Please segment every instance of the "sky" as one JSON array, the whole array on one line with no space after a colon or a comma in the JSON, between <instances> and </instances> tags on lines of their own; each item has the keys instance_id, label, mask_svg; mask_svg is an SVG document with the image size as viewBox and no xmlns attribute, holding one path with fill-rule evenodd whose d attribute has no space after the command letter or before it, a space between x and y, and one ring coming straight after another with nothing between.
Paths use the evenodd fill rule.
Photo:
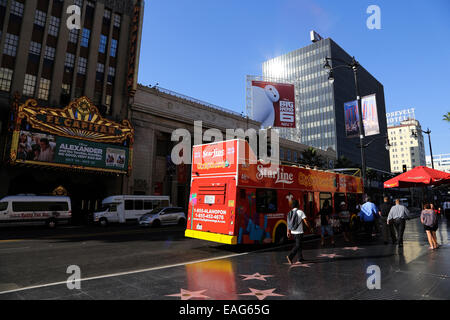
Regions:
<instances>
[{"instance_id":1,"label":"sky","mask_svg":"<svg viewBox=\"0 0 450 320\"><path fill-rule=\"evenodd\" d=\"M423 130L429 127L431 131L433 155L450 153L450 123L443 121L443 115L450 111L450 0L444 0L390 0L348 0L342 1L324 0L146 0L138 82L144 85L154 85L158 82L161 87L238 112L245 112L246 96L246 75L261 75L264 61L310 44L309 32L314 29L325 38L330 37L358 61L384 85L387 112L410 108L415 108L416 119L420 121ZM371 15L366 9L371 5L378 5L381 13L381 29L370 30L366 24ZM426 154L429 154L427 136L425 135Z\"/></svg>"}]
</instances>

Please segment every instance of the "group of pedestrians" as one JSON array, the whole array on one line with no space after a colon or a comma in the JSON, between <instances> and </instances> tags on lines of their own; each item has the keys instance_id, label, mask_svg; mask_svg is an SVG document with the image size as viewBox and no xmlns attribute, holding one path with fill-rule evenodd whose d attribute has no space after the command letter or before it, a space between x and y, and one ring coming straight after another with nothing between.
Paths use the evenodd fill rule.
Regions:
<instances>
[{"instance_id":1,"label":"group of pedestrians","mask_svg":"<svg viewBox=\"0 0 450 320\"><path fill-rule=\"evenodd\" d=\"M360 207L359 218L362 223L363 228L366 238L373 239L376 235L375 231L379 230L378 223L381 227L381 231L384 244L390 243L403 247L403 237L406 225L406 221L410 216L410 212L405 206L400 203L400 199L396 199L394 205L391 205L389 197L384 197L383 201L378 208L372 201L370 197L367 197L365 203ZM298 200L293 200L292 209L288 215L288 237L294 237L295 241L295 245L290 253L286 258L290 264L296 255L298 255L298 260L303 262L302 247L302 242L304 230L303 224L312 230L311 226L309 225L304 212L300 210ZM424 226L431 249L437 249L439 246L436 239L436 232L438 228L438 220L437 213L434 209L432 204L426 203L421 214L421 222ZM322 208L319 212L320 225L321 229L321 245L325 245L325 233L330 237L332 247L335 243L334 240L332 208L328 201L329 200L325 200ZM351 214L346 203L341 201L338 211L337 217L346 242L351 241Z\"/></svg>"}]
</instances>

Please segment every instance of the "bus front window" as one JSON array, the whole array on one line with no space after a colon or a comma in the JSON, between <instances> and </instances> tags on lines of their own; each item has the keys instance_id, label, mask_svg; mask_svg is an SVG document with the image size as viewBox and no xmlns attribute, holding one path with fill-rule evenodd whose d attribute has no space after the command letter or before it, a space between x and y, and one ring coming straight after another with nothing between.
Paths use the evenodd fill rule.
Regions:
<instances>
[{"instance_id":1,"label":"bus front window","mask_svg":"<svg viewBox=\"0 0 450 320\"><path fill-rule=\"evenodd\" d=\"M8 206L8 202L0 202L0 212L6 211Z\"/></svg>"}]
</instances>

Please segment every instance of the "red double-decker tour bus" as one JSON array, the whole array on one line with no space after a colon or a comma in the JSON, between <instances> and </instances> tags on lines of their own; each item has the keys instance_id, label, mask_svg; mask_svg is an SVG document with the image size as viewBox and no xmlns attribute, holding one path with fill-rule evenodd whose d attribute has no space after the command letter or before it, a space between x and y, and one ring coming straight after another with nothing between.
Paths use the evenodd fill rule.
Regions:
<instances>
[{"instance_id":1,"label":"red double-decker tour bus","mask_svg":"<svg viewBox=\"0 0 450 320\"><path fill-rule=\"evenodd\" d=\"M187 223L185 236L200 239L229 244L276 243L286 240L287 223L286 219L293 200L297 199L307 218L313 225L320 209L327 199L335 210L343 200L347 203L351 212L362 198L363 186L359 177L318 170L308 169L297 166L265 164L258 160L246 140L236 139L214 143L194 146L193 150L192 175Z\"/></svg>"}]
</instances>

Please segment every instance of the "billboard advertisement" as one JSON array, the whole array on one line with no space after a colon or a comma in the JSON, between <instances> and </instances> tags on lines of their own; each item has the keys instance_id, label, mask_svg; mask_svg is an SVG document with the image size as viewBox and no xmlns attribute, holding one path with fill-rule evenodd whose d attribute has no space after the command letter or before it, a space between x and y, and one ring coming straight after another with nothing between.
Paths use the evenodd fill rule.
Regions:
<instances>
[{"instance_id":1,"label":"billboard advertisement","mask_svg":"<svg viewBox=\"0 0 450 320\"><path fill-rule=\"evenodd\" d=\"M363 118L363 126L365 130L365 136L369 136L376 135L380 133L378 118L376 99L376 95L372 94L364 97L363 96L361 101Z\"/></svg>"},{"instance_id":2,"label":"billboard advertisement","mask_svg":"<svg viewBox=\"0 0 450 320\"><path fill-rule=\"evenodd\" d=\"M17 154L16 159L28 163L32 163L41 162L48 165L55 164L78 166L126 171L128 163L128 149L123 147L73 139L48 134L25 131L20 131L17 148Z\"/></svg>"},{"instance_id":3,"label":"billboard advertisement","mask_svg":"<svg viewBox=\"0 0 450 320\"><path fill-rule=\"evenodd\" d=\"M263 127L294 128L296 127L295 120L295 86L292 84L280 83L261 81L252 81L252 107L254 120L261 122Z\"/></svg>"},{"instance_id":4,"label":"billboard advertisement","mask_svg":"<svg viewBox=\"0 0 450 320\"><path fill-rule=\"evenodd\" d=\"M72 102L65 108L48 108L38 107L36 101L32 99L27 100L24 104L16 106L15 119L15 127L12 135L10 155L10 163L15 164L24 164L48 166L66 168L72 168L119 173L126 173L131 170L132 148L134 130L129 121L125 120L120 124L102 117L95 106L85 97L81 97Z\"/></svg>"},{"instance_id":5,"label":"billboard advertisement","mask_svg":"<svg viewBox=\"0 0 450 320\"><path fill-rule=\"evenodd\" d=\"M346 136L349 137L354 137L359 135L359 117L357 105L357 100L345 103L344 104L345 124Z\"/></svg>"}]
</instances>

